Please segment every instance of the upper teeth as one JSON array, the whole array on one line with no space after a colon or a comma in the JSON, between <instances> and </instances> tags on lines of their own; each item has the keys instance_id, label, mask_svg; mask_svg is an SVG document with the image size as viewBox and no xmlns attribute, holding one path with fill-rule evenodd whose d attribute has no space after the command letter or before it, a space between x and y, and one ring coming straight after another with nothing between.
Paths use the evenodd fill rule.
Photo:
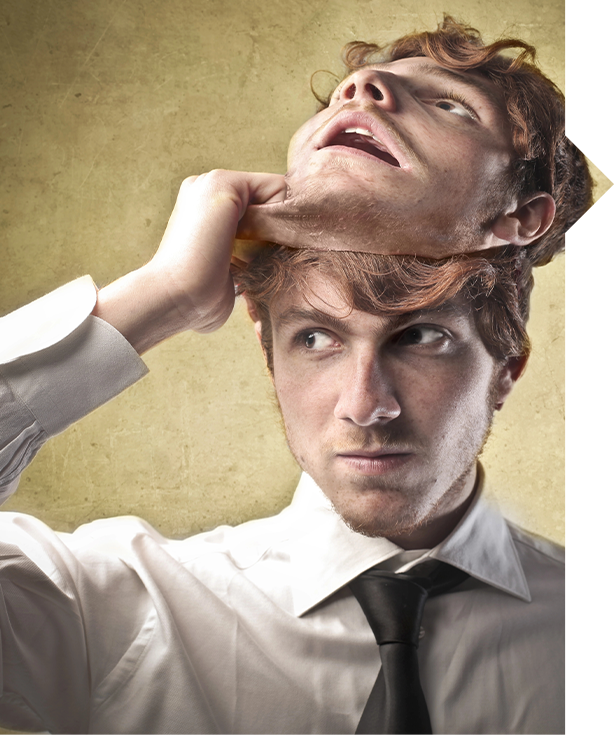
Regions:
<instances>
[{"instance_id":1,"label":"upper teeth","mask_svg":"<svg viewBox=\"0 0 614 735\"><path fill-rule=\"evenodd\" d=\"M384 145L372 132L366 129L355 127L353 128L348 128L343 131L345 133L356 133L370 137L382 145Z\"/></svg>"}]
</instances>

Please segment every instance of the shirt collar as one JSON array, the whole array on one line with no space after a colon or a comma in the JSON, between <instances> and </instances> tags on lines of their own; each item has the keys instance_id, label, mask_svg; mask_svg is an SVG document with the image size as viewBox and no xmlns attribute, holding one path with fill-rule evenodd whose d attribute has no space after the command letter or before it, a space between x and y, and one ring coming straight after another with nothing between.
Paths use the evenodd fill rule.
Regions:
<instances>
[{"instance_id":1,"label":"shirt collar","mask_svg":"<svg viewBox=\"0 0 614 735\"><path fill-rule=\"evenodd\" d=\"M310 476L303 473L289 511L294 518L292 525L294 537L290 545L292 569L292 590L295 615L302 615L368 569L403 552L400 547L384 538L368 538L349 529L333 509L328 499ZM483 469L478 464L478 491L470 507L454 531L427 555L448 563L465 571L476 579L528 602L531 598L527 582L507 525L497 508L483 497L484 479Z\"/></svg>"}]
</instances>

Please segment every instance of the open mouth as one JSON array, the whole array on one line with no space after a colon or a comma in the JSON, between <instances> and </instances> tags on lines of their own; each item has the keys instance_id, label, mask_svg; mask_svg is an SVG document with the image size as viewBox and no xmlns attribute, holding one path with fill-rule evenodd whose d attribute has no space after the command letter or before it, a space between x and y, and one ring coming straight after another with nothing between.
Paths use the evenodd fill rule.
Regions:
<instances>
[{"instance_id":1,"label":"open mouth","mask_svg":"<svg viewBox=\"0 0 614 735\"><path fill-rule=\"evenodd\" d=\"M382 161L392 166L397 167L401 166L398 160L390 153L386 147L375 135L365 128L349 127L337 134L331 141L327 143L326 147L335 146L341 146L361 151Z\"/></svg>"}]
</instances>

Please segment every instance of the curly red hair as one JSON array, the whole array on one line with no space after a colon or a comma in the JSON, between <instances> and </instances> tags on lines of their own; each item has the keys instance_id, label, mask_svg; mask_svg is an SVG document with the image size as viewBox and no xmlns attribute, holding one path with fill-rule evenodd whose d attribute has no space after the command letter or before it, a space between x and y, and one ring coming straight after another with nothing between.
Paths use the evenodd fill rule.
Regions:
<instances>
[{"instance_id":1,"label":"curly red hair","mask_svg":"<svg viewBox=\"0 0 614 735\"><path fill-rule=\"evenodd\" d=\"M235 272L238 291L247 298L252 318L260 320L262 325L261 341L269 369L273 370L273 348L271 308L280 295L296 288L308 301L312 292L312 277L321 273L334 286L349 308L381 316L386 316L437 307L459 295L467 300L473 312L477 329L488 352L499 362L514 357L529 357L530 344L526 328L532 284L531 267L526 259L518 259L514 253L500 249L496 255L463 255L437 260L430 260L409 255L387 255L345 251L315 251L275 245L262 249L256 258Z\"/></svg>"}]
</instances>

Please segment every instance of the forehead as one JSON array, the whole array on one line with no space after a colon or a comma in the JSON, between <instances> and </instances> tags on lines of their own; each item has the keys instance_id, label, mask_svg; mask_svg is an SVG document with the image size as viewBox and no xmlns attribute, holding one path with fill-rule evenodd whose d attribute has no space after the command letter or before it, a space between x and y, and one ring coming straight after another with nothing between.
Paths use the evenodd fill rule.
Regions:
<instances>
[{"instance_id":1,"label":"forehead","mask_svg":"<svg viewBox=\"0 0 614 735\"><path fill-rule=\"evenodd\" d=\"M436 306L426 305L422 308L386 312L380 311L366 312L353 307L336 280L323 274L311 274L300 285L296 284L279 295L270 304L271 323L274 331L291 330L296 327L313 326L320 324L345 332L352 332L356 329L365 329L381 334L391 332L402 327L410 320L418 318L443 319L461 321L472 327L475 323L473 312L469 303L462 295L458 295Z\"/></svg>"}]
</instances>

